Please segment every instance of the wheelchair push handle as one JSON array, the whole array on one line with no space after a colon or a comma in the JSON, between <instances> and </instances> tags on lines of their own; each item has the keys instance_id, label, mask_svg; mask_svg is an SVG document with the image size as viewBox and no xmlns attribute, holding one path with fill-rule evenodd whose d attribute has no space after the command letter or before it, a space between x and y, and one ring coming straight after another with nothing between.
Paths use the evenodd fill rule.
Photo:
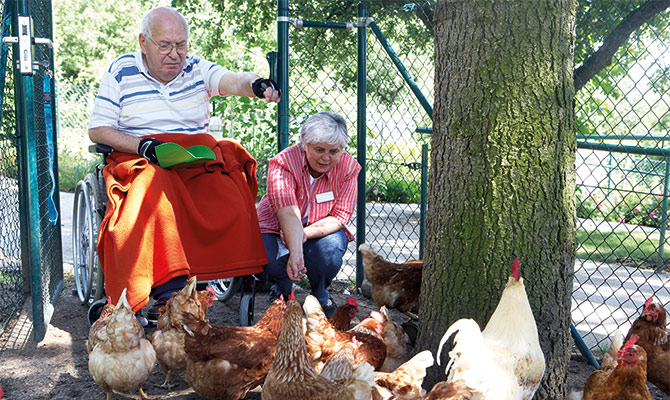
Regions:
<instances>
[{"instance_id":1,"label":"wheelchair push handle","mask_svg":"<svg viewBox=\"0 0 670 400\"><path fill-rule=\"evenodd\" d=\"M110 146L104 144L97 143L90 145L88 149L90 153L106 154L110 154L110 153L115 150Z\"/></svg>"}]
</instances>

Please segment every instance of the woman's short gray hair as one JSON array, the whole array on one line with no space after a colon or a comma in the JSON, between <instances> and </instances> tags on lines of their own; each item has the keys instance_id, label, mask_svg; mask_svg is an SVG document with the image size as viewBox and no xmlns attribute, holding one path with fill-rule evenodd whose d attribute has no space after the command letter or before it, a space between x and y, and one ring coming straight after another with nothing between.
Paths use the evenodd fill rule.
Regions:
<instances>
[{"instance_id":1,"label":"woman's short gray hair","mask_svg":"<svg viewBox=\"0 0 670 400\"><path fill-rule=\"evenodd\" d=\"M349 140L345 119L340 115L336 113L321 111L309 117L302 126L301 131L301 141L302 145L320 143L326 143L332 145L338 145L344 148Z\"/></svg>"},{"instance_id":2,"label":"woman's short gray hair","mask_svg":"<svg viewBox=\"0 0 670 400\"><path fill-rule=\"evenodd\" d=\"M140 34L147 38L152 38L152 34L151 27L153 20L157 14L167 12L171 12L180 19L183 23L185 27L188 41L189 35L189 26L186 20L182 14L175 10L171 8L167 7L157 7L146 12L141 21L140 26Z\"/></svg>"}]
</instances>

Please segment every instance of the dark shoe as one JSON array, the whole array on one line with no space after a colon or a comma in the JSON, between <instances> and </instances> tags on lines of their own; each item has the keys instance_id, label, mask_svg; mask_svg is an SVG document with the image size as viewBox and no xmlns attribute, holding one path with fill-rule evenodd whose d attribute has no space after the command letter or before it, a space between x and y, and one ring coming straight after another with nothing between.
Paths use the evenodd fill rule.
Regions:
<instances>
[{"instance_id":1,"label":"dark shoe","mask_svg":"<svg viewBox=\"0 0 670 400\"><path fill-rule=\"evenodd\" d=\"M334 312L337 307L337 304L333 301L332 297L329 297L329 299L326 305L322 306L324 312L327 318L330 318L331 316Z\"/></svg>"},{"instance_id":2,"label":"dark shoe","mask_svg":"<svg viewBox=\"0 0 670 400\"><path fill-rule=\"evenodd\" d=\"M158 318L160 318L161 310L166 304L170 297L162 297L157 300L154 304L147 312L146 318L148 321L148 323L154 326L157 325Z\"/></svg>"}]
</instances>

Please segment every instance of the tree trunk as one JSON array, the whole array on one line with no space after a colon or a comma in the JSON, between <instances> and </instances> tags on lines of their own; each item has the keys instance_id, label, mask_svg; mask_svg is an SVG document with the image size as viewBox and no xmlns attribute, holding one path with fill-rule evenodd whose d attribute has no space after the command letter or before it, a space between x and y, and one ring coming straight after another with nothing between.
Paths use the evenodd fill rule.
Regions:
<instances>
[{"instance_id":1,"label":"tree trunk","mask_svg":"<svg viewBox=\"0 0 670 400\"><path fill-rule=\"evenodd\" d=\"M451 323L461 318L474 318L483 328L496 307L515 257L520 257L522 274L536 321L547 366L536 399L565 398L570 346L570 306L575 250L574 165L576 147L574 117L573 57L575 4L570 0L509 1L499 0L485 2L438 0L435 14L435 104L431 159L429 203L424 276L422 286L418 348L436 350L441 337ZM441 367L432 367L424 386L430 388L436 382L444 379L444 362ZM449 345L440 358L446 362Z\"/></svg>"}]
</instances>

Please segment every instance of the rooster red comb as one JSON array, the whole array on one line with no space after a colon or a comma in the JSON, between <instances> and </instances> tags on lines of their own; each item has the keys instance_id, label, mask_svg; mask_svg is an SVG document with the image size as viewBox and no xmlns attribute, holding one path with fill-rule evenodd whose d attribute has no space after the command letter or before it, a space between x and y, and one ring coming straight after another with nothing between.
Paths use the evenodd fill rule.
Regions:
<instances>
[{"instance_id":1,"label":"rooster red comb","mask_svg":"<svg viewBox=\"0 0 670 400\"><path fill-rule=\"evenodd\" d=\"M346 304L349 304L355 307L357 307L357 303L355 299L352 297L348 297L346 301Z\"/></svg>"},{"instance_id":2,"label":"rooster red comb","mask_svg":"<svg viewBox=\"0 0 670 400\"><path fill-rule=\"evenodd\" d=\"M296 300L294 293L294 290L292 290L288 297L288 300Z\"/></svg>"},{"instance_id":3,"label":"rooster red comb","mask_svg":"<svg viewBox=\"0 0 670 400\"><path fill-rule=\"evenodd\" d=\"M516 257L511 267L511 276L515 278L517 281L520 280L520 270L519 257Z\"/></svg>"}]
</instances>

